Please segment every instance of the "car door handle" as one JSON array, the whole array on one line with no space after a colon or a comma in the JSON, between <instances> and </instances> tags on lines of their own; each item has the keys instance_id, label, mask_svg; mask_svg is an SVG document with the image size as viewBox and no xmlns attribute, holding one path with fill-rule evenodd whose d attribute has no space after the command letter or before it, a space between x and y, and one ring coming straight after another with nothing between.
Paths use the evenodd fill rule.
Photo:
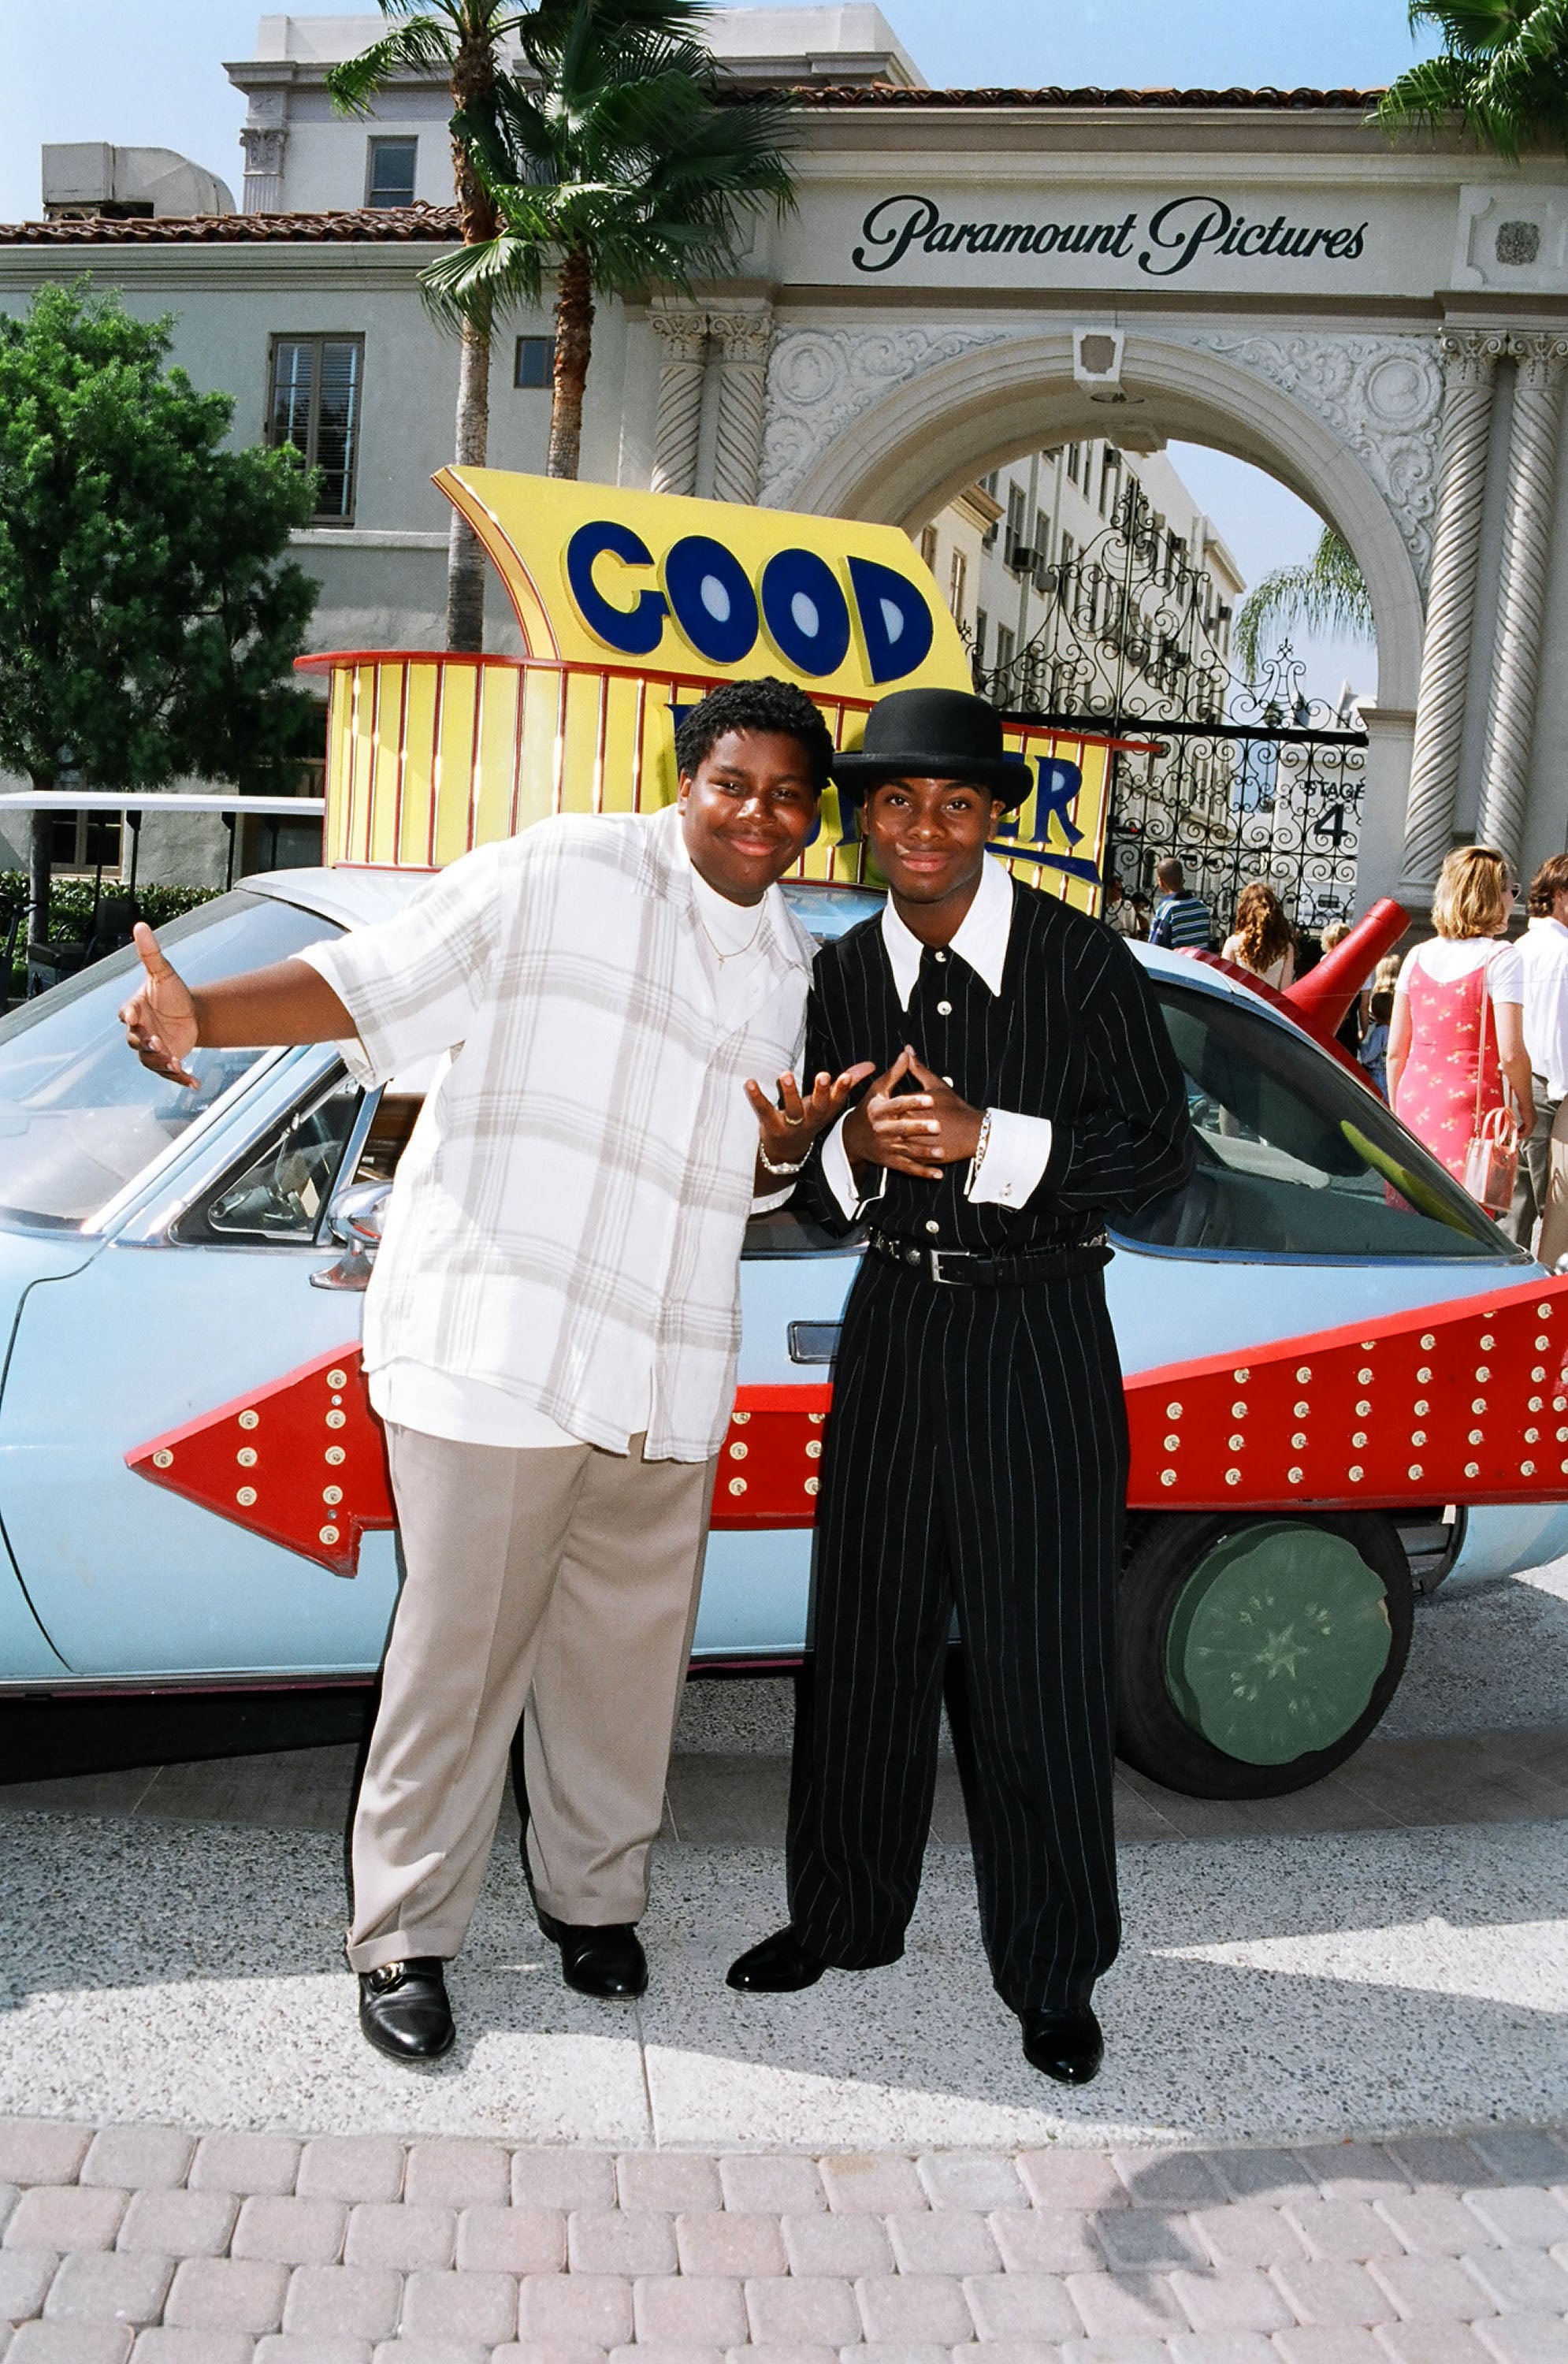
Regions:
<instances>
[{"instance_id":1,"label":"car door handle","mask_svg":"<svg viewBox=\"0 0 1568 2364\"><path fill-rule=\"evenodd\" d=\"M804 1365L831 1365L837 1354L842 1323L802 1321L788 1323L788 1349L791 1361Z\"/></svg>"}]
</instances>

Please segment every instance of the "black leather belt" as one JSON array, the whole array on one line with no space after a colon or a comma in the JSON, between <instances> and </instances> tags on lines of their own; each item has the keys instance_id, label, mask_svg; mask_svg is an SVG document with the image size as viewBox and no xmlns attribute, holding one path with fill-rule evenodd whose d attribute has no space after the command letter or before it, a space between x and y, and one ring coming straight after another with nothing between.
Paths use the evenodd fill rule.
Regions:
<instances>
[{"instance_id":1,"label":"black leather belt","mask_svg":"<svg viewBox=\"0 0 1568 2364\"><path fill-rule=\"evenodd\" d=\"M940 1286L1004 1286L1075 1277L1106 1266L1113 1254L1105 1232L1062 1249L1023 1251L992 1256L969 1252L926 1247L872 1230L867 1233L869 1249L884 1260L920 1273Z\"/></svg>"}]
</instances>

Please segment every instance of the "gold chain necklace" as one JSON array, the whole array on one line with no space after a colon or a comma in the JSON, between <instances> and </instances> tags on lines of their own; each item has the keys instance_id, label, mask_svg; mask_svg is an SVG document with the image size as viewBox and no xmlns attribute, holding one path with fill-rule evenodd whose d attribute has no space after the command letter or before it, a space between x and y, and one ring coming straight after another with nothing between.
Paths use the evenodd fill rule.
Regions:
<instances>
[{"instance_id":1,"label":"gold chain necklace","mask_svg":"<svg viewBox=\"0 0 1568 2364\"><path fill-rule=\"evenodd\" d=\"M753 951L758 944L766 915L766 896L762 898L759 905L757 920L749 940L729 952L721 950L706 922L699 898L694 892L693 904L699 927L717 962L722 966Z\"/></svg>"}]
</instances>

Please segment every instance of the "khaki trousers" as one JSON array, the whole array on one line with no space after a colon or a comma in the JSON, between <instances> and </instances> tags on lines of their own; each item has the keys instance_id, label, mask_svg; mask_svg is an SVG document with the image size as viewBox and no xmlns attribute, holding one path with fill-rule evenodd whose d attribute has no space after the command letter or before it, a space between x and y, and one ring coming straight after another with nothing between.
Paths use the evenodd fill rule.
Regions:
<instances>
[{"instance_id":1,"label":"khaki trousers","mask_svg":"<svg viewBox=\"0 0 1568 2364\"><path fill-rule=\"evenodd\" d=\"M382 1693L352 1830L353 1916L347 1957L360 1972L414 1957L452 1957L460 1951L489 1858L516 1726L523 1716L530 1866L539 1906L563 1923L635 1924L646 1906L651 1847L660 1825L668 1761L695 1616L715 1466L642 1459L640 1435L624 1457L589 1446L525 1451L457 1444L388 1424L389 1456L406 1570L384 1658Z\"/></svg>"}]
</instances>

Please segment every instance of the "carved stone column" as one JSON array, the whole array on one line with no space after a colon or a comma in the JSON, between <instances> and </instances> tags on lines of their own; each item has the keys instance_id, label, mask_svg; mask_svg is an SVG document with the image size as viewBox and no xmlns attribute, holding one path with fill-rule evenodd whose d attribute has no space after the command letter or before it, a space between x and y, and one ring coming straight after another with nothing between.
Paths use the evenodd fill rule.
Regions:
<instances>
[{"instance_id":1,"label":"carved stone column","mask_svg":"<svg viewBox=\"0 0 1568 2364\"><path fill-rule=\"evenodd\" d=\"M287 138L284 93L262 90L252 93L249 118L239 133L245 160L242 209L248 215L284 210L284 162Z\"/></svg>"},{"instance_id":2,"label":"carved stone column","mask_svg":"<svg viewBox=\"0 0 1568 2364\"><path fill-rule=\"evenodd\" d=\"M1518 365L1511 431L1495 669L1483 770L1478 836L1517 864L1521 856L1539 674L1541 631L1552 530L1556 452L1563 395L1563 363L1568 361L1568 338L1541 332L1510 336L1508 346Z\"/></svg>"},{"instance_id":3,"label":"carved stone column","mask_svg":"<svg viewBox=\"0 0 1568 2364\"><path fill-rule=\"evenodd\" d=\"M1420 901L1429 898L1452 838L1472 641L1488 445L1496 363L1507 350L1507 338L1500 332L1449 331L1440 340L1446 363L1439 494L1407 817L1402 891Z\"/></svg>"},{"instance_id":4,"label":"carved stone column","mask_svg":"<svg viewBox=\"0 0 1568 2364\"><path fill-rule=\"evenodd\" d=\"M768 361L773 340L773 305L766 299L709 311L710 329L720 348L718 395L714 460L714 494L716 497L749 505L755 502L758 491Z\"/></svg>"},{"instance_id":5,"label":"carved stone column","mask_svg":"<svg viewBox=\"0 0 1568 2364\"><path fill-rule=\"evenodd\" d=\"M655 303L651 311L651 322L662 345L651 489L656 492L689 495L695 492L709 320L704 311Z\"/></svg>"}]
</instances>

